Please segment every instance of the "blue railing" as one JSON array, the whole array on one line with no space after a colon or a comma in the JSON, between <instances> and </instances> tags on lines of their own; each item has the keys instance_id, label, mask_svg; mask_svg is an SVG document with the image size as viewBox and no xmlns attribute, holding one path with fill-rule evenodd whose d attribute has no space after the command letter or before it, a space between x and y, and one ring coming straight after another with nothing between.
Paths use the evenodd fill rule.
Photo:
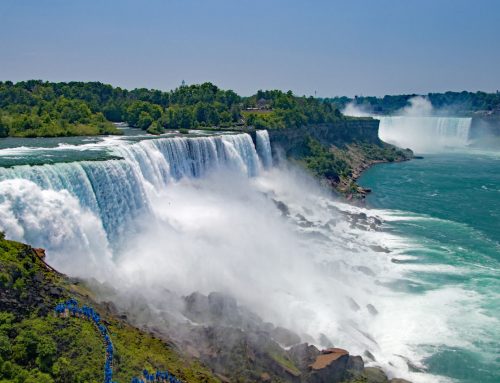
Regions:
<instances>
[{"instance_id":1,"label":"blue railing","mask_svg":"<svg viewBox=\"0 0 500 383\"><path fill-rule=\"evenodd\" d=\"M79 308L78 302L72 298L65 302L57 304L54 311L60 316L68 316L77 317L92 321L100 333L104 341L106 350L106 358L104 368L104 383L117 383L113 381L113 362L114 348L106 326L102 322L99 314L91 307L85 305ZM154 373L150 373L148 370L144 369L142 378L134 377L131 382L136 383L161 382L176 383L183 383L173 375L167 371L162 371L158 370Z\"/></svg>"}]
</instances>

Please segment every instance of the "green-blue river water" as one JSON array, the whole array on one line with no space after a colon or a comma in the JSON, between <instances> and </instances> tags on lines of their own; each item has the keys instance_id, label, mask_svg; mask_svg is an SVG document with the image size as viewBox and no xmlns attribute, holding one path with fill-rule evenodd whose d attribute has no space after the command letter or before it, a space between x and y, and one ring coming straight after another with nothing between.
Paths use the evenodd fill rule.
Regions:
<instances>
[{"instance_id":1,"label":"green-blue river water","mask_svg":"<svg viewBox=\"0 0 500 383\"><path fill-rule=\"evenodd\" d=\"M439 340L431 346L421 345L422 350L429 355L425 361L425 367L429 373L448 377L459 382L495 383L500 381L500 227L500 153L472 151L457 153L431 154L422 159L399 163L377 165L368 170L360 179L360 184L373 190L366 200L370 207L387 210L394 219L387 224L388 230L408 240L408 247L392 261L410 264L408 282L393 287L409 293L427 295L441 290L454 299L435 300L433 309L451 313L447 325L451 330L443 337L442 328L428 328L429 334Z\"/></svg>"}]
</instances>

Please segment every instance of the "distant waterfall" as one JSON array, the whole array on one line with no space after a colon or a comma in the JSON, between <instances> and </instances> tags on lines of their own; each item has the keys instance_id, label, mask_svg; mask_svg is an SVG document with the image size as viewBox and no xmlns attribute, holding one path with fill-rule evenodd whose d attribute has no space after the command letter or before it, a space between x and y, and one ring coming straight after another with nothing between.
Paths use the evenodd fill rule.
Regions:
<instances>
[{"instance_id":1,"label":"distant waterfall","mask_svg":"<svg viewBox=\"0 0 500 383\"><path fill-rule=\"evenodd\" d=\"M247 134L189 138L182 137L150 139L133 144L121 142L112 148L113 154L122 158L103 161L85 161L66 163L48 164L37 166L17 166L10 168L0 168L0 186L4 186L10 192L0 195L0 229L15 231L19 233L28 232L23 226L29 219L28 215L36 206L25 207L26 195L38 193L39 200L29 199L35 204L40 204L42 200L54 205L52 209L57 209L60 199L76 198L78 205L94 213L100 220L110 242L115 243L119 240L125 230L131 231L134 218L153 209L150 196L171 183L185 177L201 177L210 170L225 167L250 177L257 175L259 168L259 159L251 137ZM70 195L54 198L53 193L62 191ZM23 191L23 196L17 195L15 190ZM38 240L32 240L34 245L40 244ZM30 228L31 234L37 230ZM19 234L17 239L23 240Z\"/></svg>"},{"instance_id":2,"label":"distant waterfall","mask_svg":"<svg viewBox=\"0 0 500 383\"><path fill-rule=\"evenodd\" d=\"M435 152L444 150L448 148L463 148L468 144L471 122L471 118L441 117L421 117L399 116L393 116L389 117L377 117L380 121L379 136L382 140L404 148L409 148L417 152Z\"/></svg>"},{"instance_id":3,"label":"distant waterfall","mask_svg":"<svg viewBox=\"0 0 500 383\"><path fill-rule=\"evenodd\" d=\"M273 163L271 148L270 140L269 135L267 130L256 130L256 148L263 165L265 169L272 167Z\"/></svg>"}]
</instances>

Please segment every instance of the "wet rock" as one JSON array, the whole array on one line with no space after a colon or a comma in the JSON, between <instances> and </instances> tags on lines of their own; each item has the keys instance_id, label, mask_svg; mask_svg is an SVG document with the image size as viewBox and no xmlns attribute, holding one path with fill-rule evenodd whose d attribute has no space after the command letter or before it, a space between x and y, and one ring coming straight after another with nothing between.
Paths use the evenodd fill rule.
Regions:
<instances>
[{"instance_id":1,"label":"wet rock","mask_svg":"<svg viewBox=\"0 0 500 383\"><path fill-rule=\"evenodd\" d=\"M187 317L195 322L203 323L209 320L209 302L208 297L198 292L195 292L184 298L186 306L185 307L185 313L186 317Z\"/></svg>"},{"instance_id":2,"label":"wet rock","mask_svg":"<svg viewBox=\"0 0 500 383\"><path fill-rule=\"evenodd\" d=\"M364 368L364 364L363 360L361 356L349 356L349 359L347 365L347 371L352 377L357 376L362 372Z\"/></svg>"},{"instance_id":3,"label":"wet rock","mask_svg":"<svg viewBox=\"0 0 500 383\"><path fill-rule=\"evenodd\" d=\"M216 318L220 318L229 323L236 323L240 320L238 309L237 302L235 298L229 295L223 293L217 292L213 292L208 295L209 309L212 316Z\"/></svg>"},{"instance_id":4,"label":"wet rock","mask_svg":"<svg viewBox=\"0 0 500 383\"><path fill-rule=\"evenodd\" d=\"M322 351L316 358L314 362L309 366L310 374L307 381L313 383L333 383L342 382L347 377L347 367L349 360L349 354L346 350L338 348L332 348Z\"/></svg>"},{"instance_id":5,"label":"wet rock","mask_svg":"<svg viewBox=\"0 0 500 383\"><path fill-rule=\"evenodd\" d=\"M377 367L368 367L363 369L362 378L366 379L366 383L388 383L388 379L384 371L381 369Z\"/></svg>"},{"instance_id":6,"label":"wet rock","mask_svg":"<svg viewBox=\"0 0 500 383\"><path fill-rule=\"evenodd\" d=\"M370 245L369 248L376 252L389 253L390 253L390 250L384 247L377 245Z\"/></svg>"},{"instance_id":7,"label":"wet rock","mask_svg":"<svg viewBox=\"0 0 500 383\"><path fill-rule=\"evenodd\" d=\"M413 383L409 381L404 379L398 378L394 378L390 380L389 379L389 383Z\"/></svg>"},{"instance_id":8,"label":"wet rock","mask_svg":"<svg viewBox=\"0 0 500 383\"><path fill-rule=\"evenodd\" d=\"M369 351L367 350L365 350L363 354L366 358L372 361L376 361L376 359L374 355Z\"/></svg>"},{"instance_id":9,"label":"wet rock","mask_svg":"<svg viewBox=\"0 0 500 383\"><path fill-rule=\"evenodd\" d=\"M378 310L371 304L367 304L366 307L368 310L370 314L374 315L378 315Z\"/></svg>"},{"instance_id":10,"label":"wet rock","mask_svg":"<svg viewBox=\"0 0 500 383\"><path fill-rule=\"evenodd\" d=\"M353 298L349 297L348 300L349 305L352 310L355 311L359 311L361 307L359 305Z\"/></svg>"},{"instance_id":11,"label":"wet rock","mask_svg":"<svg viewBox=\"0 0 500 383\"><path fill-rule=\"evenodd\" d=\"M376 274L369 268L365 266L359 266L355 268L366 275L371 276L375 276Z\"/></svg>"},{"instance_id":12,"label":"wet rock","mask_svg":"<svg viewBox=\"0 0 500 383\"><path fill-rule=\"evenodd\" d=\"M320 351L313 345L309 345L306 343L302 343L294 346L289 350L288 349L288 354L297 367L302 370L306 370L309 365L313 364L319 354L320 356Z\"/></svg>"},{"instance_id":13,"label":"wet rock","mask_svg":"<svg viewBox=\"0 0 500 383\"><path fill-rule=\"evenodd\" d=\"M291 215L288 207L284 202L277 200L273 199L273 203L274 202L276 207L281 211L282 215L287 216Z\"/></svg>"}]
</instances>

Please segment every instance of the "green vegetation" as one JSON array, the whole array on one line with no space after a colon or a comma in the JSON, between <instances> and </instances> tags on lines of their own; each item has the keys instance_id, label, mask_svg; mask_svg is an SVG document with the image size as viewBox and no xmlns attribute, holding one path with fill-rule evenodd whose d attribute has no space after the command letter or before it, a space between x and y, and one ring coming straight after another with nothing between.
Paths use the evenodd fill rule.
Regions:
<instances>
[{"instance_id":1,"label":"green vegetation","mask_svg":"<svg viewBox=\"0 0 500 383\"><path fill-rule=\"evenodd\" d=\"M430 93L424 96L428 98L434 108L458 115L470 115L475 112L486 111L500 111L500 93L470 92L461 92ZM356 96L355 98L341 97L326 99L326 101L331 102L341 109L351 102L367 112L385 115L390 115L409 105L409 99L419 95L413 94L407 94L405 95L387 95L383 97L361 96Z\"/></svg>"},{"instance_id":2,"label":"green vegetation","mask_svg":"<svg viewBox=\"0 0 500 383\"><path fill-rule=\"evenodd\" d=\"M362 197L366 192L355 182L361 172L373 164L380 162L388 162L401 161L409 159L413 156L412 151L400 149L392 145L381 142L377 144L375 143L357 142L340 147L333 146L329 147L322 144L313 138L309 137L307 141L307 150L296 159L307 169L316 176L325 181L343 195L350 195L357 198Z\"/></svg>"},{"instance_id":3,"label":"green vegetation","mask_svg":"<svg viewBox=\"0 0 500 383\"><path fill-rule=\"evenodd\" d=\"M167 344L115 318L106 308L95 303L89 297L90 293L82 284L76 285L72 284L62 276L50 270L29 246L15 242L5 240L2 233L0 239L0 382L31 383L50 383L101 382L105 352L103 342L95 327L90 322L77 318L58 318L52 313L55 304L74 295L83 304L89 304L99 310L107 326L115 348L114 375L118 382L129 382L133 376L139 375L143 368L156 369L167 369L186 382L218 382L208 371L197 362L185 359Z\"/></svg>"},{"instance_id":4,"label":"green vegetation","mask_svg":"<svg viewBox=\"0 0 500 383\"><path fill-rule=\"evenodd\" d=\"M152 134L162 134L166 129L221 128L250 125L260 128L280 128L297 127L308 124L328 123L344 118L333 103L312 98L294 96L291 92L284 93L278 90L268 91L259 91L254 96L243 98L230 90L222 90L209 82L198 85L183 86L168 92L145 89L135 89L131 91L96 82L83 82L53 83L36 80L14 83L8 81L0 83L0 136L16 136L21 137L114 134L121 133L111 122L126 122L131 126L145 130Z\"/></svg>"},{"instance_id":5,"label":"green vegetation","mask_svg":"<svg viewBox=\"0 0 500 383\"><path fill-rule=\"evenodd\" d=\"M301 126L327 123L331 123L344 118L343 116L333 103L316 99L312 97L297 97L293 95L291 91L286 93L276 90L271 91L258 91L257 94L244 100L243 105L245 110L243 114L248 125L252 125L258 128L277 129L301 127Z\"/></svg>"},{"instance_id":6,"label":"green vegetation","mask_svg":"<svg viewBox=\"0 0 500 383\"><path fill-rule=\"evenodd\" d=\"M347 162L339 157L331 150L312 138L309 138L307 143L308 149L308 154L303 159L306 167L315 175L333 182L338 182L341 177L347 177L351 175L352 171Z\"/></svg>"}]
</instances>

